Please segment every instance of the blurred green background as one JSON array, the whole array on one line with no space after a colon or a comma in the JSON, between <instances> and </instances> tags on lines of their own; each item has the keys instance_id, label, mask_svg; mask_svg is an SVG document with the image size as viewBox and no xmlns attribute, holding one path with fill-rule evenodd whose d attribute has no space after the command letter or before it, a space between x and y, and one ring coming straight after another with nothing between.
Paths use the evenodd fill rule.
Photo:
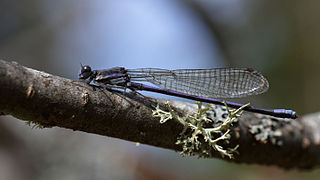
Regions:
<instances>
[{"instance_id":1,"label":"blurred green background","mask_svg":"<svg viewBox=\"0 0 320 180\"><path fill-rule=\"evenodd\" d=\"M31 0L0 0L0 59L17 62L29 67L76 80L81 63L88 64L97 69L115 66L123 66L128 68L153 67L170 69L187 68L242 67L251 67L260 71L269 79L270 90L266 94L235 101L240 102L248 102L261 107L294 109L301 115L318 111L320 84L317 79L320 73L320 45L320 1L214 0L123 0L119 1L109 0L71 0L67 1ZM0 118L0 179L78 179L235 179L319 179L320 170L301 172L295 170L287 171L273 167L229 163L215 159L198 159L194 157L181 157L177 152L144 145L137 146L132 142L59 128L45 129L33 129L24 123L9 116ZM152 96L172 99L174 98L152 94Z\"/></svg>"}]
</instances>

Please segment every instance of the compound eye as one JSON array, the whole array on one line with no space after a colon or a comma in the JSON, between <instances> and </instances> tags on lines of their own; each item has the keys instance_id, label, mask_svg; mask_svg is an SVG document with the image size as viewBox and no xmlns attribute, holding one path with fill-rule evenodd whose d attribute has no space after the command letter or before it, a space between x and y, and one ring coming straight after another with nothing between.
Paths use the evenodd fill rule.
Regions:
<instances>
[{"instance_id":1,"label":"compound eye","mask_svg":"<svg viewBox=\"0 0 320 180\"><path fill-rule=\"evenodd\" d=\"M79 79L87 79L91 74L91 67L87 65L86 66L82 66L81 69L81 71L79 75Z\"/></svg>"},{"instance_id":2,"label":"compound eye","mask_svg":"<svg viewBox=\"0 0 320 180\"><path fill-rule=\"evenodd\" d=\"M91 67L87 65L85 66L83 66L81 71L82 73L87 72L91 72Z\"/></svg>"}]
</instances>

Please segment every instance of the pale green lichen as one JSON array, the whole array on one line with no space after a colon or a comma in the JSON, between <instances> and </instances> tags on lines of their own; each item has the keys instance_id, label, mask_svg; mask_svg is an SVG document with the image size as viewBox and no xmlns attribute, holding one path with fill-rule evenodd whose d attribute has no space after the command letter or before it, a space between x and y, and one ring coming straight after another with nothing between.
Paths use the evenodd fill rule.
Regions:
<instances>
[{"instance_id":1,"label":"pale green lichen","mask_svg":"<svg viewBox=\"0 0 320 180\"><path fill-rule=\"evenodd\" d=\"M27 125L31 127L33 129L41 129L45 128L42 124L38 122L28 121L27 120L26 125Z\"/></svg>"},{"instance_id":2,"label":"pale green lichen","mask_svg":"<svg viewBox=\"0 0 320 180\"><path fill-rule=\"evenodd\" d=\"M233 159L233 154L237 152L238 145L233 148L226 149L224 145L228 144L231 137L230 132L230 128L233 122L236 122L241 115L243 109L250 104L247 104L243 106L238 109L230 110L224 102L228 116L225 120L217 119L209 119L206 113L213 110L210 104L203 106L201 102L195 103L198 105L198 109L196 113L192 115L187 114L184 118L177 115L171 107L167 101L166 106L169 111L168 112L160 109L159 104L153 112L153 117L160 117L160 123L164 123L171 119L175 120L185 127L184 128L177 139L176 144L183 146L181 154L190 156L197 155L200 157L213 157L215 152L219 152L222 157L226 156Z\"/></svg>"}]
</instances>

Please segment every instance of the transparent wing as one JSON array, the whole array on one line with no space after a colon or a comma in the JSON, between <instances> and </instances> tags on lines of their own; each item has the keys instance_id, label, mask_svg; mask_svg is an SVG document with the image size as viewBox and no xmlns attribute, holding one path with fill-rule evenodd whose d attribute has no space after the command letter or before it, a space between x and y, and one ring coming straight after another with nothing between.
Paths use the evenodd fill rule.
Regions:
<instances>
[{"instance_id":1,"label":"transparent wing","mask_svg":"<svg viewBox=\"0 0 320 180\"><path fill-rule=\"evenodd\" d=\"M142 69L127 70L132 80L144 81L148 81L160 87L192 95L214 98L236 98L259 94L268 90L269 85L267 79L260 74L259 72L249 68L227 68L205 69L190 69L170 70L151 68L140 68Z\"/></svg>"}]
</instances>

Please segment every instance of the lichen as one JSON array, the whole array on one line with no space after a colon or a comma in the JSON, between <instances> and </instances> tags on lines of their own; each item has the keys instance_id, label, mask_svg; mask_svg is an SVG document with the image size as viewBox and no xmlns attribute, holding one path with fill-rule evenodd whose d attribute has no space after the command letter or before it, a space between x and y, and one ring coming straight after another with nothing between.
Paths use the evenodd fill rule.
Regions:
<instances>
[{"instance_id":1,"label":"lichen","mask_svg":"<svg viewBox=\"0 0 320 180\"><path fill-rule=\"evenodd\" d=\"M46 127L41 124L42 123L31 121L27 121L26 124L27 125L31 127L33 129L42 129Z\"/></svg>"},{"instance_id":2,"label":"lichen","mask_svg":"<svg viewBox=\"0 0 320 180\"><path fill-rule=\"evenodd\" d=\"M283 141L281 139L282 135L281 126L282 126L287 123L288 123L288 121L278 120L280 119L272 118L264 117L263 119L262 117L258 124L253 124L249 126L249 132L254 135L255 140L260 143L265 144L269 142L273 144L274 145L281 146L283 145Z\"/></svg>"},{"instance_id":3,"label":"lichen","mask_svg":"<svg viewBox=\"0 0 320 180\"><path fill-rule=\"evenodd\" d=\"M209 104L203 106L201 102L197 102L198 108L197 112L192 115L187 114L186 116L182 117L178 116L171 107L167 101L166 104L168 111L160 110L159 104L153 112L153 117L160 117L160 123L164 123L172 119L178 122L184 127L182 131L179 135L177 139L176 144L182 146L182 150L181 154L185 156L192 156L196 155L199 157L213 157L216 152L220 153L222 157L228 156L231 159L239 146L238 144L233 148L226 148L225 145L229 144L229 140L231 137L230 132L230 128L234 122L236 122L241 115L243 109L250 104L247 104L243 106L238 109L230 110L224 102L228 116L224 119L219 119L219 117L208 117L208 113L209 114L215 109L211 108L215 105Z\"/></svg>"}]
</instances>

